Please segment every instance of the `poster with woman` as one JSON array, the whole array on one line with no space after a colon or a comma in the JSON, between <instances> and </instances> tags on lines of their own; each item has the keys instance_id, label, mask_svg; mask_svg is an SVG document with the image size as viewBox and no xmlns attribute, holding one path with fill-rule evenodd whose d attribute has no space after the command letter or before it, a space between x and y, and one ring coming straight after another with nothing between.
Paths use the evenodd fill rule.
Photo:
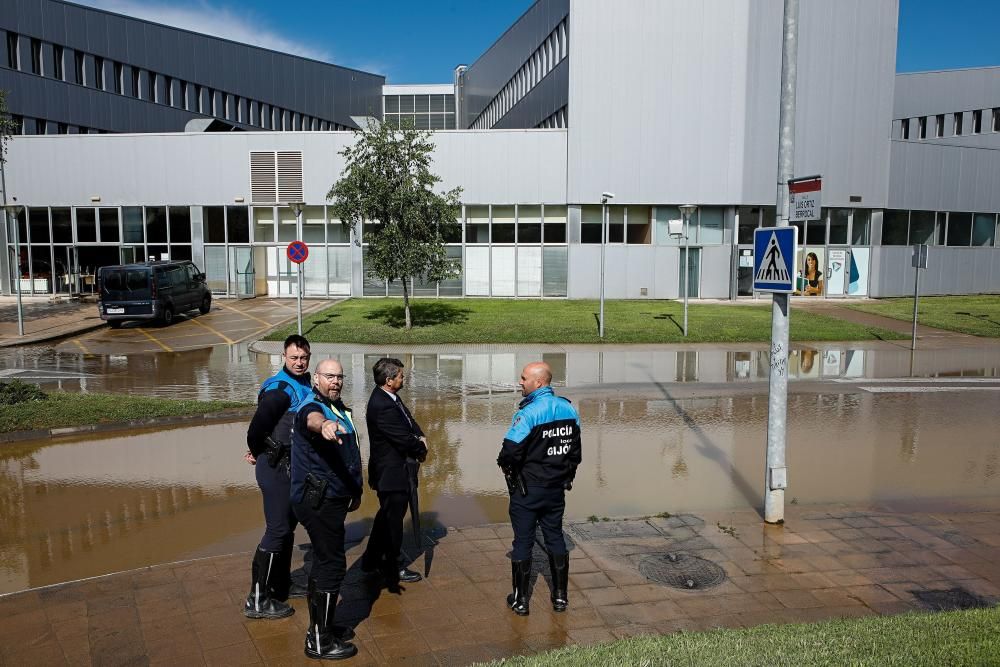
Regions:
<instances>
[{"instance_id":1,"label":"poster with woman","mask_svg":"<svg viewBox=\"0 0 1000 667\"><path fill-rule=\"evenodd\" d=\"M825 267L824 260L825 253L823 248L807 248L803 256L803 261L797 276L796 293L803 296L823 296L825 292L824 286L825 280L823 269Z\"/></svg>"}]
</instances>

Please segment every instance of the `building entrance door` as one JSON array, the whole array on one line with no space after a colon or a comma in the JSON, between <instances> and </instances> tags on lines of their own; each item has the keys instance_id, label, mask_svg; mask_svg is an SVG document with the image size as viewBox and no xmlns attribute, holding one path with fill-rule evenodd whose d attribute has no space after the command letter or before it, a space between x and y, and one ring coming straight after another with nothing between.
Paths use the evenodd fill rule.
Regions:
<instances>
[{"instance_id":1,"label":"building entrance door","mask_svg":"<svg viewBox=\"0 0 1000 667\"><path fill-rule=\"evenodd\" d=\"M229 280L229 293L239 298L251 298L256 296L255 285L255 276L252 246L230 246L229 269L230 273Z\"/></svg>"}]
</instances>

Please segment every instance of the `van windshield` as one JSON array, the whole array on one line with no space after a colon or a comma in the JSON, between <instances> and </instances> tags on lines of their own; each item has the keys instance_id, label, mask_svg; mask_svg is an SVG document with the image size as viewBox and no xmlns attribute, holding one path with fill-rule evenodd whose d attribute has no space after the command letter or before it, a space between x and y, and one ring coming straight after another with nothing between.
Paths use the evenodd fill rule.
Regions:
<instances>
[{"instance_id":1,"label":"van windshield","mask_svg":"<svg viewBox=\"0 0 1000 667\"><path fill-rule=\"evenodd\" d=\"M102 282L101 291L105 299L134 300L147 299L151 298L149 281L150 271L142 269L103 269L102 274Z\"/></svg>"}]
</instances>

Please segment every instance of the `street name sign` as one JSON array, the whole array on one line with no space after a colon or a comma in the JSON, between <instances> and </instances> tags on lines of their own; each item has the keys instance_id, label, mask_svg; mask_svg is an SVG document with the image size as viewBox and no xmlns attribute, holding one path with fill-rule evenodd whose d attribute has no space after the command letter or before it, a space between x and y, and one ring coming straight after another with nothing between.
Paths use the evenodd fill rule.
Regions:
<instances>
[{"instance_id":1,"label":"street name sign","mask_svg":"<svg viewBox=\"0 0 1000 667\"><path fill-rule=\"evenodd\" d=\"M797 226L759 228L754 231L754 257L753 290L761 292L790 293L795 291L795 272L796 266L795 255L798 231Z\"/></svg>"},{"instance_id":2,"label":"street name sign","mask_svg":"<svg viewBox=\"0 0 1000 667\"><path fill-rule=\"evenodd\" d=\"M820 175L788 180L789 202L789 221L793 222L811 220L821 220L821 191L822 179Z\"/></svg>"}]
</instances>

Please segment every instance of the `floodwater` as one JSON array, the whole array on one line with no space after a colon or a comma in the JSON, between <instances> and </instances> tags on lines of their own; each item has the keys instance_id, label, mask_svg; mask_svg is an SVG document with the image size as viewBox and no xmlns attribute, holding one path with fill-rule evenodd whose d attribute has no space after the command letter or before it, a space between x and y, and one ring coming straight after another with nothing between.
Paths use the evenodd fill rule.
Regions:
<instances>
[{"instance_id":1,"label":"floodwater","mask_svg":"<svg viewBox=\"0 0 1000 667\"><path fill-rule=\"evenodd\" d=\"M513 380L522 365L540 355L553 366L557 391L573 399L580 409L584 431L584 460L568 498L567 517L573 519L759 506L762 496L767 413L766 351L580 347L540 352L530 348L458 349L453 353L400 354L412 374L404 395L431 442L431 455L422 469L421 508L424 527L465 526L506 520L506 488L494 462L500 443L518 400ZM261 535L262 516L252 468L243 461L245 422L0 445L0 593L154 564L253 549ZM801 504L921 501L931 505L1000 495L1000 360L996 348L940 351L910 360L909 353L833 346L806 354L795 348L789 368L793 381L788 404L788 501ZM165 396L251 399L259 382L281 363L277 356L219 347L201 352L111 357L57 355L49 350L21 350L0 359L1 375L31 379L51 389L134 392ZM345 399L360 418L371 386L370 367L378 356L361 351L337 354L346 369ZM369 492L348 528L353 537L364 535L377 508L377 498ZM887 380L912 375L917 382Z\"/></svg>"}]
</instances>

